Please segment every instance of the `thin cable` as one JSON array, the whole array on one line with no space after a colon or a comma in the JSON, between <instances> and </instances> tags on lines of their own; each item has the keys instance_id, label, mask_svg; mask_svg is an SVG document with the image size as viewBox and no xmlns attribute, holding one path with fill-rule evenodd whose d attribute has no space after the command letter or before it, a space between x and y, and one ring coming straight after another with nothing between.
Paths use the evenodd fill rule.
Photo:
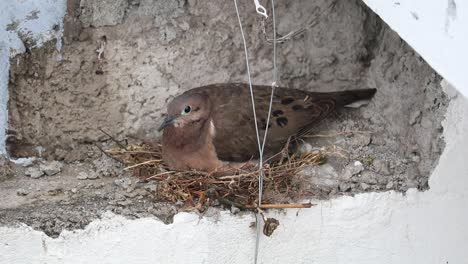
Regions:
<instances>
[{"instance_id":1,"label":"thin cable","mask_svg":"<svg viewBox=\"0 0 468 264\"><path fill-rule=\"evenodd\" d=\"M242 38L244 47L245 56L246 62L246 66L249 84L251 99L252 106L254 118L255 126L257 141L259 151L260 153L261 149L260 139L258 127L256 114L254 97L252 83L250 69L249 65L248 52L244 33L240 16L237 4L237 0L233 0L235 5L237 15L239 23Z\"/></svg>"},{"instance_id":2,"label":"thin cable","mask_svg":"<svg viewBox=\"0 0 468 264\"><path fill-rule=\"evenodd\" d=\"M266 142L269 126L271 114L273 100L274 96L274 92L277 85L277 74L276 51L276 26L275 15L274 0L271 0L272 9L273 27L273 81L271 85L272 88L270 98L269 107L266 125L265 132L262 144L261 152L260 156L262 160L261 164L263 165L263 158L264 150ZM263 187L263 178L264 174L262 169L261 171L259 181L259 201L258 205L260 206L262 201Z\"/></svg>"},{"instance_id":3,"label":"thin cable","mask_svg":"<svg viewBox=\"0 0 468 264\"><path fill-rule=\"evenodd\" d=\"M259 163L261 167L260 168L258 198L258 207L260 207L262 203L263 185L264 172L263 169L263 158L264 150L267 138L270 120L273 100L274 96L274 92L277 85L277 75L276 52L276 26L275 15L274 0L271 0L272 9L273 25L273 41L274 39L273 46L273 81L271 85L272 90L271 91L268 113L265 131L262 144L260 155L260 159ZM255 259L254 263L256 264L258 259L259 245L261 235L260 234L260 219L264 219L263 218L258 211L256 217L256 236L255 255Z\"/></svg>"},{"instance_id":4,"label":"thin cable","mask_svg":"<svg viewBox=\"0 0 468 264\"><path fill-rule=\"evenodd\" d=\"M260 169L259 184L259 190L263 188L260 187L263 183L262 181L263 175L263 169L262 162L263 164L262 150L262 146L260 142L260 138L257 121L254 96L250 71L247 46L244 33L240 16L237 4L237 0L233 0L235 7L242 37L244 48L246 62L246 66L249 84L251 99L252 107L254 118L256 134L259 153L259 171ZM255 252L254 263L256 264L258 259L258 254L260 235L260 221L261 217L257 211L256 218L256 235ZM259 204L261 199L259 195Z\"/></svg>"},{"instance_id":5,"label":"thin cable","mask_svg":"<svg viewBox=\"0 0 468 264\"><path fill-rule=\"evenodd\" d=\"M276 47L277 49L277 44L276 37L277 39L276 29L275 10L275 5L274 0L271 0L272 8L273 28L273 80L272 87L276 87L277 83L277 54Z\"/></svg>"},{"instance_id":6,"label":"thin cable","mask_svg":"<svg viewBox=\"0 0 468 264\"><path fill-rule=\"evenodd\" d=\"M237 0L234 0L234 4L235 6L243 42L246 61L246 65L249 84L252 106L254 118L257 141L259 152L259 195L258 202L259 208L262 200L263 188L263 179L264 175L263 166L263 154L267 136L271 113L273 99L274 97L274 92L277 82L276 52L276 42L274 40L273 63L274 64L273 71L273 78L268 115L265 132L262 144L260 142L260 138L257 121L252 83L250 71L247 46L244 33L240 16L237 4ZM260 219L264 219L257 211L256 218L256 235L255 256L254 263L257 263L258 258L260 235ZM274 34L273 38L276 40L276 30L274 8L274 0L271 0L273 12L273 30Z\"/></svg>"}]
</instances>

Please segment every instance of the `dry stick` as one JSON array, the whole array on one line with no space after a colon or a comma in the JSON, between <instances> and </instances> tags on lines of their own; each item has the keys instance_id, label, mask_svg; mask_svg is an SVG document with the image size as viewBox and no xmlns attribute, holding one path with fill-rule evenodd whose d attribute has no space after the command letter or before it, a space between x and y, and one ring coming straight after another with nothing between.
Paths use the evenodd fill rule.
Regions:
<instances>
[{"instance_id":1,"label":"dry stick","mask_svg":"<svg viewBox=\"0 0 468 264\"><path fill-rule=\"evenodd\" d=\"M351 134L370 134L375 133L372 131L342 131L344 132L340 132L329 134L317 134L307 135L301 136L304 138L324 137L334 137L342 135Z\"/></svg>"},{"instance_id":2,"label":"dry stick","mask_svg":"<svg viewBox=\"0 0 468 264\"><path fill-rule=\"evenodd\" d=\"M276 172L284 170L285 171L296 169L300 168L305 165L307 165L303 163L311 162L312 163L317 161L317 159L320 159L320 153L316 154L316 155L312 154L311 157L304 158L304 159L292 162L290 161L289 160L287 164L280 165L276 165L273 167L269 167L268 169L270 173L270 175L272 171ZM222 180L227 179L237 179L245 177L250 177L255 176L257 172L253 171L254 172L243 173L235 175L229 175L218 177L217 178ZM294 167L294 166L298 166L299 167ZM285 168L286 169L281 169L281 168Z\"/></svg>"},{"instance_id":3,"label":"dry stick","mask_svg":"<svg viewBox=\"0 0 468 264\"><path fill-rule=\"evenodd\" d=\"M159 152L149 151L136 151L118 150L108 150L105 152L112 154L160 154Z\"/></svg>"},{"instance_id":4,"label":"dry stick","mask_svg":"<svg viewBox=\"0 0 468 264\"><path fill-rule=\"evenodd\" d=\"M232 194L241 199L246 199L250 196L254 196L250 189L254 188L255 182L258 176L258 171L249 172L246 170L239 170L237 175L225 175L223 176L205 172L187 171L166 171L151 176L145 179L150 180L166 181L169 180L168 184L174 184L174 186L168 188L177 188L172 191L166 188L170 192L165 194L169 195L167 199L172 199L173 195L180 196L183 200L190 191L203 191L204 186L214 185L220 188L221 196L226 196ZM290 173L291 171L309 163L316 163L320 156L319 153L303 157L293 156L286 163L270 167L266 166L266 180L274 182L276 191L278 191L279 186L283 184L282 180L285 175L281 173ZM264 209L273 208L279 209L284 208L310 208L309 204L301 205L282 204L276 205L270 205L266 204L259 207ZM242 204L231 202L231 203L224 201L224 203L235 205L236 207L252 210L257 208L252 206L248 208ZM246 190L248 193L237 193L239 188ZM144 163L156 162L159 157L155 157L156 159L152 161L145 161ZM137 165L138 164L134 164L129 167ZM276 184L277 180L281 181ZM218 185L225 185L223 187ZM112 154L108 152L107 154ZM168 175L175 174L171 176Z\"/></svg>"},{"instance_id":5,"label":"dry stick","mask_svg":"<svg viewBox=\"0 0 468 264\"><path fill-rule=\"evenodd\" d=\"M121 148L125 149L127 152L127 148L117 140L109 134L102 129L100 128L97 129L99 130L106 135L113 141Z\"/></svg>"},{"instance_id":6,"label":"dry stick","mask_svg":"<svg viewBox=\"0 0 468 264\"><path fill-rule=\"evenodd\" d=\"M313 18L315 19L305 26L297 30L289 32L289 33L283 36L276 34L280 37L276 39L276 43L283 43L288 40L292 39L292 38L305 32L309 27L313 27L318 24L317 18ZM266 40L268 43L272 43L275 41L274 40L267 37L266 34L265 22L263 19L262 24L262 30Z\"/></svg>"},{"instance_id":7,"label":"dry stick","mask_svg":"<svg viewBox=\"0 0 468 264\"><path fill-rule=\"evenodd\" d=\"M163 161L159 159L157 160L149 160L144 162L129 166L129 167L124 168L124 170L126 170L141 166L147 164L157 162Z\"/></svg>"},{"instance_id":8,"label":"dry stick","mask_svg":"<svg viewBox=\"0 0 468 264\"><path fill-rule=\"evenodd\" d=\"M315 206L317 205L312 203L296 204L261 204L259 208L257 205L240 204L225 198L219 197L218 200L222 203L244 209L250 209L248 210L255 209L259 209L257 208L264 209L275 209L296 208L312 208L310 207Z\"/></svg>"},{"instance_id":9,"label":"dry stick","mask_svg":"<svg viewBox=\"0 0 468 264\"><path fill-rule=\"evenodd\" d=\"M175 173L177 171L166 171L168 172L163 172L155 175L149 176L151 177L146 178L146 180L154 179L160 176L171 173Z\"/></svg>"},{"instance_id":10,"label":"dry stick","mask_svg":"<svg viewBox=\"0 0 468 264\"><path fill-rule=\"evenodd\" d=\"M312 208L310 207L317 205L315 204L310 203L306 203L304 204L264 204L260 205L259 209L276 209L295 208ZM258 207L255 205L244 205L243 207L247 209L255 209Z\"/></svg>"},{"instance_id":11,"label":"dry stick","mask_svg":"<svg viewBox=\"0 0 468 264\"><path fill-rule=\"evenodd\" d=\"M112 159L120 163L122 163L122 161L111 155L104 150L99 146L96 144L93 145L96 146L103 154Z\"/></svg>"}]
</instances>

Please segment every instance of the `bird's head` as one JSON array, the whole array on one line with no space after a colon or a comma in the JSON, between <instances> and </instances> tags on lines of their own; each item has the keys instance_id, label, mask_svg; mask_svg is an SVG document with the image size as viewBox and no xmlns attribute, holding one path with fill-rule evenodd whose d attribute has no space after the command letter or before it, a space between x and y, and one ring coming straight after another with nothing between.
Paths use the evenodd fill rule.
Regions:
<instances>
[{"instance_id":1,"label":"bird's head","mask_svg":"<svg viewBox=\"0 0 468 264\"><path fill-rule=\"evenodd\" d=\"M210 111L210 103L207 97L201 94L189 94L191 95L182 94L172 100L169 104L167 108L167 116L162 123L158 129L160 131L167 127L172 126L176 128L184 129L184 128L200 126L208 119Z\"/></svg>"}]
</instances>

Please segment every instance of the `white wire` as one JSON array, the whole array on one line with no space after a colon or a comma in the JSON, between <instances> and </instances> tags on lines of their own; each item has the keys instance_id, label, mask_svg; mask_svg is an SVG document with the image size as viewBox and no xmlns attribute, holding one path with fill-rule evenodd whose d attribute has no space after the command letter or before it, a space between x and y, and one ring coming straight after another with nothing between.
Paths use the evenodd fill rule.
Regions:
<instances>
[{"instance_id":1,"label":"white wire","mask_svg":"<svg viewBox=\"0 0 468 264\"><path fill-rule=\"evenodd\" d=\"M260 139L258 127L256 114L254 97L251 77L249 64L248 53L245 37L243 29L239 12L237 4L237 0L234 0L234 2L240 27L241 34L243 42L245 55L246 62L246 66L249 84L251 99L252 106L254 118L256 134L258 147L259 151L261 151L261 148Z\"/></svg>"},{"instance_id":2,"label":"white wire","mask_svg":"<svg viewBox=\"0 0 468 264\"><path fill-rule=\"evenodd\" d=\"M264 175L263 166L263 157L264 149L267 137L268 129L269 124L270 120L274 92L277 82L276 52L276 26L274 8L274 0L271 0L272 5L273 23L273 40L274 45L273 52L273 79L268 114L265 131L262 144L260 143L260 139L257 120L255 107L255 103L251 78L248 55L248 51L244 33L240 16L237 4L237 0L233 0L235 5L237 15L243 42L245 55L247 72L249 84L254 119L256 132L257 142L259 150L259 182L258 205L260 207L262 201L263 187L263 179ZM256 218L256 233L255 254L254 263L257 263L258 257L260 237L260 225L262 217L257 211Z\"/></svg>"},{"instance_id":3,"label":"white wire","mask_svg":"<svg viewBox=\"0 0 468 264\"><path fill-rule=\"evenodd\" d=\"M276 52L276 26L275 15L274 0L271 0L272 9L273 27L273 81L271 85L272 90L271 91L268 114L265 131L260 156L260 163L259 161L260 167L259 183L258 198L258 205L260 209L262 203L263 185L264 172L263 169L263 158L264 150L267 138L270 120L273 100L274 96L274 92L277 84L277 75ZM257 211L256 218L256 236L255 255L255 259L254 263L256 264L258 259L259 245L261 235L260 234L260 220L262 217Z\"/></svg>"},{"instance_id":4,"label":"white wire","mask_svg":"<svg viewBox=\"0 0 468 264\"><path fill-rule=\"evenodd\" d=\"M265 132L263 140L262 145L260 156L263 161L263 159L264 150L265 146L268 132L271 114L273 100L274 96L274 92L277 85L277 76L276 53L276 32L275 17L274 0L271 0L272 7L273 29L273 35L274 33L273 40L273 81L271 86L272 88L270 98L269 107L266 125ZM261 200L263 192L263 165L261 169L261 174L259 180L259 207L261 204ZM262 160L261 164L263 164Z\"/></svg>"}]
</instances>

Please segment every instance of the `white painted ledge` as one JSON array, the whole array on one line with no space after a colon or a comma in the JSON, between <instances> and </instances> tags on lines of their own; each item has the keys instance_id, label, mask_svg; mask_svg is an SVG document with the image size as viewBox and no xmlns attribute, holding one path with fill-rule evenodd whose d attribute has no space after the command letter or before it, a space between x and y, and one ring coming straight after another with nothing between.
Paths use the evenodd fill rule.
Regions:
<instances>
[{"instance_id":1,"label":"white painted ledge","mask_svg":"<svg viewBox=\"0 0 468 264\"><path fill-rule=\"evenodd\" d=\"M428 64L460 91L464 96L468 97L468 76L465 65L468 60L468 1L464 0L362 0L379 16L426 60Z\"/></svg>"}]
</instances>

